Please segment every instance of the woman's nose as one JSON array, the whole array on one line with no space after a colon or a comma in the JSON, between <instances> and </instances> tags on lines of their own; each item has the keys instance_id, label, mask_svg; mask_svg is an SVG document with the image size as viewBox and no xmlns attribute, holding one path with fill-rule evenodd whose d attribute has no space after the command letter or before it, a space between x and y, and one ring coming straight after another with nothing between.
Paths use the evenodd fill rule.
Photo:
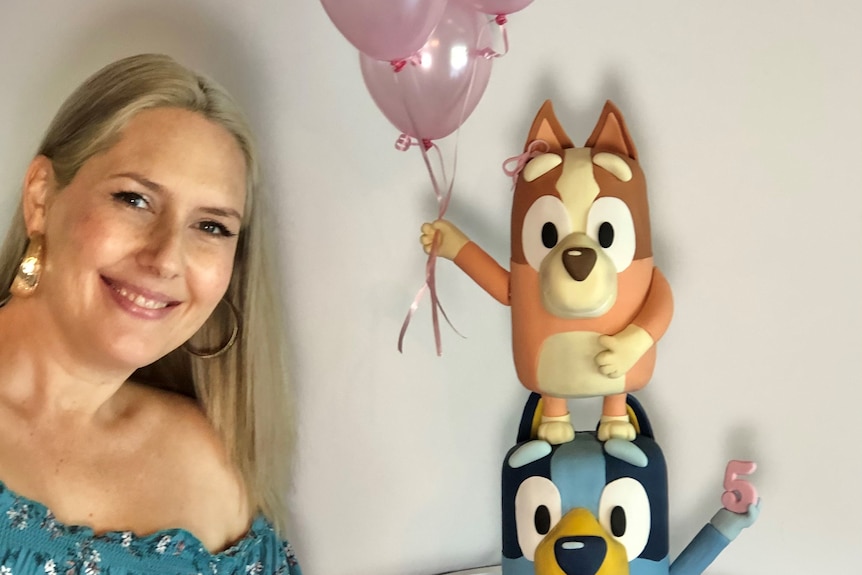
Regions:
<instances>
[{"instance_id":1,"label":"woman's nose","mask_svg":"<svg viewBox=\"0 0 862 575\"><path fill-rule=\"evenodd\" d=\"M184 267L185 256L183 247L182 234L171 226L164 223L157 223L149 231L144 239L143 247L139 250L137 258L139 264L160 277L169 279L181 275Z\"/></svg>"}]
</instances>

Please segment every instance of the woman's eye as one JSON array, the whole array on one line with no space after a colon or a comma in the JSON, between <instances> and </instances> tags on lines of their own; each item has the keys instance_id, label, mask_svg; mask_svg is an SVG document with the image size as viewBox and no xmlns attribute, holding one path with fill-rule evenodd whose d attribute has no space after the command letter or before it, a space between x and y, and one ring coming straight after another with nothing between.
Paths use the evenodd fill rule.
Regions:
<instances>
[{"instance_id":1,"label":"woman's eye","mask_svg":"<svg viewBox=\"0 0 862 575\"><path fill-rule=\"evenodd\" d=\"M112 193L112 197L117 201L135 208L141 209L145 209L149 207L149 203L143 195L134 192L122 191L120 192Z\"/></svg>"},{"instance_id":2,"label":"woman's eye","mask_svg":"<svg viewBox=\"0 0 862 575\"><path fill-rule=\"evenodd\" d=\"M200 223L198 227L202 231L208 234L216 236L231 237L235 236L236 234L230 230L224 225L218 222L212 221L206 221Z\"/></svg>"}]
</instances>

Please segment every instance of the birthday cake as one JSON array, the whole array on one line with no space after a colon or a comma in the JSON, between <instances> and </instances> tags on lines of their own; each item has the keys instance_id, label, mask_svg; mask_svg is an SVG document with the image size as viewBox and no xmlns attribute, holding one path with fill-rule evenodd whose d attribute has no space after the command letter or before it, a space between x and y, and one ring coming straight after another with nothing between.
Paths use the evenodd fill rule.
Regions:
<instances>
[{"instance_id":1,"label":"birthday cake","mask_svg":"<svg viewBox=\"0 0 862 575\"><path fill-rule=\"evenodd\" d=\"M509 451L503 467L503 575L696 575L702 572L728 543L756 520L760 509L755 489L743 477L755 469L751 462L731 461L726 469L722 507L672 563L668 556L668 500L666 463L641 404L629 393L642 389L651 379L656 359L656 345L670 324L673 305L670 285L654 263L645 178L634 143L619 108L607 101L585 146L576 148L562 127L549 101L541 107L529 131L522 154L509 159L504 168L514 181L510 270L506 270L448 220L423 224L421 240L427 251L452 260L495 299L511 308L514 364L521 384L533 393L526 406L516 446ZM575 433L568 410L568 398L603 396L602 413L595 430Z\"/></svg>"},{"instance_id":2,"label":"birthday cake","mask_svg":"<svg viewBox=\"0 0 862 575\"><path fill-rule=\"evenodd\" d=\"M667 466L645 411L634 396L627 397L628 414L637 436L631 441L615 439L600 442L595 431L577 432L573 441L555 446L537 437L541 398L533 393L527 402L518 433L518 443L506 454L502 474L502 575L696 575L701 573L738 534L757 519L759 508L755 489L741 477L755 469L751 462L731 461L726 469L724 504L740 512L721 508L673 562L669 559Z\"/></svg>"}]
</instances>

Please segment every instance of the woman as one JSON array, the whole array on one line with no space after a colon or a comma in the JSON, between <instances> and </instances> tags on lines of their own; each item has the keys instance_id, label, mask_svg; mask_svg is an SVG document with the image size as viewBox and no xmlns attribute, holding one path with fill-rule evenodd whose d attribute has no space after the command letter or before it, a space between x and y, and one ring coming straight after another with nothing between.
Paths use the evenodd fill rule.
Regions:
<instances>
[{"instance_id":1,"label":"woman","mask_svg":"<svg viewBox=\"0 0 862 575\"><path fill-rule=\"evenodd\" d=\"M287 418L279 319L265 233L255 154L247 124L225 90L164 56L142 55L112 63L87 80L61 107L26 173L20 205L0 255L0 416L0 574L61 573L272 573L299 574L291 549L277 534L285 526L281 498L290 441L279 423Z\"/></svg>"}]
</instances>

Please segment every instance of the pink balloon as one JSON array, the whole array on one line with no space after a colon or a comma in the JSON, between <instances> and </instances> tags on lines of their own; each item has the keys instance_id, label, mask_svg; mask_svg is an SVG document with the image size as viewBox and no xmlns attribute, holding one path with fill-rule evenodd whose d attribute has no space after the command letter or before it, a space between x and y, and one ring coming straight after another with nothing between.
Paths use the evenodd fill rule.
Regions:
<instances>
[{"instance_id":1,"label":"pink balloon","mask_svg":"<svg viewBox=\"0 0 862 575\"><path fill-rule=\"evenodd\" d=\"M397 73L389 63L377 61L365 54L360 54L360 65L365 83L375 103L391 123L402 132L418 139L440 139L454 132L471 113L484 93L490 76L492 60L484 57L481 52L490 42L489 26L485 16L456 2L449 2L438 25L415 59L407 61Z\"/></svg>"},{"instance_id":2,"label":"pink balloon","mask_svg":"<svg viewBox=\"0 0 862 575\"><path fill-rule=\"evenodd\" d=\"M533 2L533 0L459 0L464 4L480 12L493 15L507 15L521 10Z\"/></svg>"},{"instance_id":3,"label":"pink balloon","mask_svg":"<svg viewBox=\"0 0 862 575\"><path fill-rule=\"evenodd\" d=\"M422 47L439 21L446 4L446 0L321 0L323 6L331 20L342 34L359 50L374 59L387 61L407 57Z\"/></svg>"}]
</instances>

